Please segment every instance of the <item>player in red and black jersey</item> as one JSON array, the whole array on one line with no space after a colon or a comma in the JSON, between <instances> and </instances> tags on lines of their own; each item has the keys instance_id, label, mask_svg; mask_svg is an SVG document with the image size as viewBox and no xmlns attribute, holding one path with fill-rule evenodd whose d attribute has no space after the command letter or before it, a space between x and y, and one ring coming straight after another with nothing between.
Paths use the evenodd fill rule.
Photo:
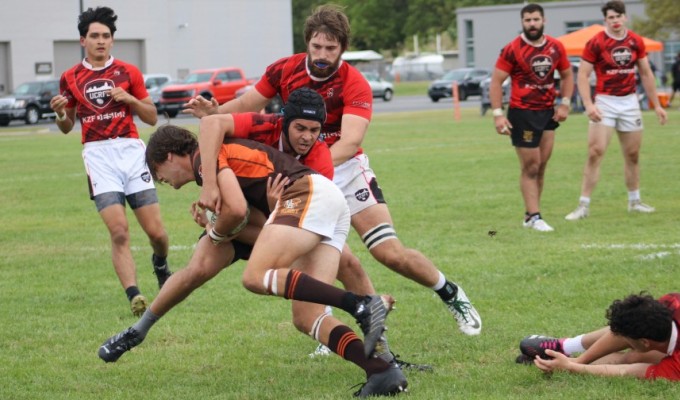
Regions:
<instances>
[{"instance_id":1,"label":"player in red and black jersey","mask_svg":"<svg viewBox=\"0 0 680 400\"><path fill-rule=\"evenodd\" d=\"M512 144L515 148L521 165L520 186L525 205L524 227L546 232L553 231L552 227L543 220L540 211L540 201L544 183L545 172L554 144L555 130L568 116L571 96L574 84L572 71L563 45L555 39L543 34L545 20L543 8L537 4L529 4L520 11L523 33L503 48L497 61L490 85L490 99L493 110L495 128L499 134L510 135ZM507 119L502 113L502 83L507 77L511 78L511 96ZM557 70L561 79L561 93L562 99L559 105L555 105L556 92L554 74Z\"/></svg>"},{"instance_id":2,"label":"player in red and black jersey","mask_svg":"<svg viewBox=\"0 0 680 400\"><path fill-rule=\"evenodd\" d=\"M140 71L134 66L115 59L111 55L117 18L112 9L104 6L82 12L79 19L80 42L87 54L83 61L62 74L60 85L61 94L52 98L50 104L56 115L56 122L62 133L69 133L73 128L78 117L82 127L83 158L88 178L90 195L110 233L113 265L130 303L131 311L136 315L142 315L148 303L137 287L136 270L130 250L128 224L125 209L127 201L140 225L148 237L153 250L152 261L160 288L171 274L166 259L168 252L168 236L163 226L156 191L144 158L145 144L140 140L133 118L134 111L144 123L155 125L157 118L156 109L146 90Z\"/></svg>"},{"instance_id":3,"label":"player in red and black jersey","mask_svg":"<svg viewBox=\"0 0 680 400\"><path fill-rule=\"evenodd\" d=\"M392 270L436 292L455 319L461 331L469 336L481 333L481 318L460 286L447 279L431 260L415 249L406 248L397 237L390 213L375 175L361 146L370 121L372 109L372 94L368 83L354 67L342 61L341 55L349 46L349 22L346 16L337 6L321 6L306 20L304 32L308 52L280 59L269 66L254 88L238 98L221 105L198 97L186 104L186 112L198 117L218 113L231 113L261 110L277 92L285 100L293 90L303 87L313 88L325 99L328 117L322 129L321 137L329 145L335 167L334 181L343 192L350 208L352 224L374 258ZM203 190L199 201L201 205L211 209L215 207L218 199ZM342 264L359 266L358 259L348 251L343 251ZM357 286L364 286L363 282L356 282ZM348 270L344 265L340 270Z\"/></svg>"},{"instance_id":4,"label":"player in red and black jersey","mask_svg":"<svg viewBox=\"0 0 680 400\"><path fill-rule=\"evenodd\" d=\"M665 379L680 382L680 293L669 293L657 299L647 294L632 295L612 303L607 312L609 326L576 337L560 339L534 336L523 340L524 347L523 352L535 354L531 358L536 366L547 372L562 370L577 373L614 377L627 376L648 379ZM582 353L578 356L573 358L568 357L573 353Z\"/></svg>"},{"instance_id":5,"label":"player in red and black jersey","mask_svg":"<svg viewBox=\"0 0 680 400\"><path fill-rule=\"evenodd\" d=\"M579 206L564 218L572 221L588 217L592 193L599 178L600 165L615 129L622 148L625 181L628 191L628 212L652 213L655 208L641 202L639 186L639 153L641 145L643 128L641 111L636 92L636 69L639 74L644 90L653 104L657 117L662 125L666 123L667 116L658 99L656 89L656 81L647 58L646 49L642 38L626 28L627 19L623 2L617 0L606 3L602 8L605 29L589 40L584 48L578 74L577 85L589 120L588 139L588 158L585 164ZM597 79L594 102L588 80L593 70Z\"/></svg>"}]
</instances>

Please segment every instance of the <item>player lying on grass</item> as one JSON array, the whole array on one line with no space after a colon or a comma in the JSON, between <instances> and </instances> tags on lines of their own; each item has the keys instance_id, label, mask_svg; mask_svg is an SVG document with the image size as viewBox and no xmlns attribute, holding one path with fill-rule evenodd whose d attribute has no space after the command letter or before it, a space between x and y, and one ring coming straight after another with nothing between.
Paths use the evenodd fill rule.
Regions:
<instances>
[{"instance_id":1,"label":"player lying on grass","mask_svg":"<svg viewBox=\"0 0 680 400\"><path fill-rule=\"evenodd\" d=\"M518 362L532 360L537 367L547 373L562 370L577 373L606 376L630 376L649 379L662 378L675 381L680 380L680 341L678 335L680 324L680 293L667 294L656 300L649 295L642 293L638 295L631 295L622 300L615 300L606 312L609 326L596 331L574 337L560 339L535 335L524 338L520 344L522 355L518 358ZM582 353L578 357L570 358L573 353Z\"/></svg>"},{"instance_id":2,"label":"player lying on grass","mask_svg":"<svg viewBox=\"0 0 680 400\"><path fill-rule=\"evenodd\" d=\"M151 136L147 149L147 160L155 180L169 183L177 190L190 181L216 180L221 200L221 213L198 244L190 264L213 263L225 264L224 253L233 254L233 249L223 250L247 223L248 204L266 214L270 207L267 197L268 181L280 174L288 180L274 211L258 237L243 275L243 285L256 294L274 295L297 301L293 302L293 317L295 326L326 345L339 355L365 369L368 381L357 393L361 396L395 393L403 390L407 383L400 369L380 358L369 357L383 331L385 318L393 303L391 296L359 296L334 287L340 254L349 229L349 213L342 194L332 182L270 146L243 139L226 139L216 160L201 159L196 138L185 129L169 125L161 128ZM127 350L140 342L134 329L130 328L107 341L100 350L100 356L106 361L109 353L115 356L109 361L114 361ZM348 326L325 313L323 303L340 308L356 317L364 333L364 344ZM317 121L301 120L304 127L321 126Z\"/></svg>"}]
</instances>

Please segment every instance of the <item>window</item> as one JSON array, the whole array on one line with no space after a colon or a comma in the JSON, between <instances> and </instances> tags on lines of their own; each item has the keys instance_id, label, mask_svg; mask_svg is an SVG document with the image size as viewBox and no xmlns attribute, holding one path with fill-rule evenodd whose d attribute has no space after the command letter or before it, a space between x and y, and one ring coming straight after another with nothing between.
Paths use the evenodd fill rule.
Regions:
<instances>
[{"instance_id":1,"label":"window","mask_svg":"<svg viewBox=\"0 0 680 400\"><path fill-rule=\"evenodd\" d=\"M470 67L474 66L475 62L474 45L474 37L473 20L465 20L465 41L466 61L466 65Z\"/></svg>"}]
</instances>

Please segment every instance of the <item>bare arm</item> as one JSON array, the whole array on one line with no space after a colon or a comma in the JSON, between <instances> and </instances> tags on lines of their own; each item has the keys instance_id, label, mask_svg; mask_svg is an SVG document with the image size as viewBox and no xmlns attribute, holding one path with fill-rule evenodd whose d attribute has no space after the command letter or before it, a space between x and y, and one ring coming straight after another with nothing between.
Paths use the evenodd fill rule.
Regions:
<instances>
[{"instance_id":1,"label":"bare arm","mask_svg":"<svg viewBox=\"0 0 680 400\"><path fill-rule=\"evenodd\" d=\"M219 106L215 98L208 100L199 95L192 99L184 105L182 113L191 114L195 117L202 118L209 115L230 113L243 112L257 112L263 109L267 104L270 99L262 95L254 88L247 91L241 96L231 100Z\"/></svg>"},{"instance_id":2,"label":"bare arm","mask_svg":"<svg viewBox=\"0 0 680 400\"><path fill-rule=\"evenodd\" d=\"M665 110L661 107L656 90L656 82L653 71L651 69L647 57L645 57L638 60L637 63L638 69L643 87L647 95L652 102L659 121L662 126L667 122L667 115Z\"/></svg>"},{"instance_id":3,"label":"bare arm","mask_svg":"<svg viewBox=\"0 0 680 400\"><path fill-rule=\"evenodd\" d=\"M559 72L561 80L560 85L560 91L562 98L571 99L573 92L574 82L574 78L573 73L570 67L566 69ZM570 104L562 102L557 108L553 119L559 122L565 121L569 114L570 108Z\"/></svg>"},{"instance_id":4,"label":"bare arm","mask_svg":"<svg viewBox=\"0 0 680 400\"><path fill-rule=\"evenodd\" d=\"M199 136L198 141L201 155L202 173L203 182L198 203L201 207L210 209L219 215L221 212L221 198L217 180L217 158L225 136L233 135L234 125L233 117L229 114L224 115L212 115L201 119L199 126Z\"/></svg>"},{"instance_id":5,"label":"bare arm","mask_svg":"<svg viewBox=\"0 0 680 400\"><path fill-rule=\"evenodd\" d=\"M248 210L248 205L239 184L235 174L230 168L224 168L217 174L220 195L222 199L222 212L217 218L209 234L215 244L215 235L224 237L224 240L229 240L239 234L244 229L247 224Z\"/></svg>"},{"instance_id":6,"label":"bare arm","mask_svg":"<svg viewBox=\"0 0 680 400\"><path fill-rule=\"evenodd\" d=\"M70 132L75 124L76 112L75 108L67 108L68 100L65 96L60 94L53 97L50 102L50 106L57 116L64 119L59 119L59 118L55 120L58 127L62 133L66 134Z\"/></svg>"},{"instance_id":7,"label":"bare arm","mask_svg":"<svg viewBox=\"0 0 680 400\"><path fill-rule=\"evenodd\" d=\"M577 83L578 91L583 103L587 117L594 122L598 122L602 119L602 115L599 109L594 105L591 93L589 78L593 70L593 64L590 63L582 59L579 68L577 79Z\"/></svg>"},{"instance_id":8,"label":"bare arm","mask_svg":"<svg viewBox=\"0 0 680 400\"><path fill-rule=\"evenodd\" d=\"M534 364L543 371L549 373L558 370L562 370L576 373L603 376L631 376L640 378L644 378L647 369L651 364L644 363L626 364L580 364L561 353L550 350L546 350L546 354L554 358L550 360L545 360L538 357L534 360Z\"/></svg>"},{"instance_id":9,"label":"bare arm","mask_svg":"<svg viewBox=\"0 0 680 400\"><path fill-rule=\"evenodd\" d=\"M629 348L629 344L621 337L613 334L608 330L598 339L583 353L578 357L574 359L575 362L583 364L589 364L597 360L610 354L618 352Z\"/></svg>"},{"instance_id":10,"label":"bare arm","mask_svg":"<svg viewBox=\"0 0 680 400\"><path fill-rule=\"evenodd\" d=\"M341 121L342 131L341 138L330 147L331 154L334 166L340 165L354 156L357 152L362 142L368 128L369 120L355 115L348 114L344 114Z\"/></svg>"},{"instance_id":11,"label":"bare arm","mask_svg":"<svg viewBox=\"0 0 680 400\"><path fill-rule=\"evenodd\" d=\"M501 134L510 135L510 129L513 128L502 111L499 114L497 110L502 110L502 98L503 94L502 89L502 84L509 75L508 73L500 69L495 68L492 75L489 90L489 97L492 109L494 113L494 123L497 133Z\"/></svg>"}]
</instances>

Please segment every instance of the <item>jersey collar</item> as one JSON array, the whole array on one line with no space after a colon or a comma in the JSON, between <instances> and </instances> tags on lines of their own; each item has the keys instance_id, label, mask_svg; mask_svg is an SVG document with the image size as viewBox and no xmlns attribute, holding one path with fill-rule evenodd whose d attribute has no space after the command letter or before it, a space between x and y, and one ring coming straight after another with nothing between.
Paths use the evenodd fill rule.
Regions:
<instances>
[{"instance_id":1,"label":"jersey collar","mask_svg":"<svg viewBox=\"0 0 680 400\"><path fill-rule=\"evenodd\" d=\"M91 65L87 60L86 58L83 59L82 64L84 67L88 69L93 71L97 71L102 70L107 68L112 64L114 60L113 56L110 56L103 67L96 68Z\"/></svg>"},{"instance_id":2,"label":"jersey collar","mask_svg":"<svg viewBox=\"0 0 680 400\"><path fill-rule=\"evenodd\" d=\"M543 38L543 39L540 43L536 44L531 41L522 33L520 36L524 42L532 46L537 47L541 47L546 44L547 40L547 39L544 33Z\"/></svg>"},{"instance_id":3,"label":"jersey collar","mask_svg":"<svg viewBox=\"0 0 680 400\"><path fill-rule=\"evenodd\" d=\"M619 41L623 40L627 37L628 33L628 29L625 29L623 34L621 37L617 37L612 34L605 28L605 34L612 39Z\"/></svg>"}]
</instances>

